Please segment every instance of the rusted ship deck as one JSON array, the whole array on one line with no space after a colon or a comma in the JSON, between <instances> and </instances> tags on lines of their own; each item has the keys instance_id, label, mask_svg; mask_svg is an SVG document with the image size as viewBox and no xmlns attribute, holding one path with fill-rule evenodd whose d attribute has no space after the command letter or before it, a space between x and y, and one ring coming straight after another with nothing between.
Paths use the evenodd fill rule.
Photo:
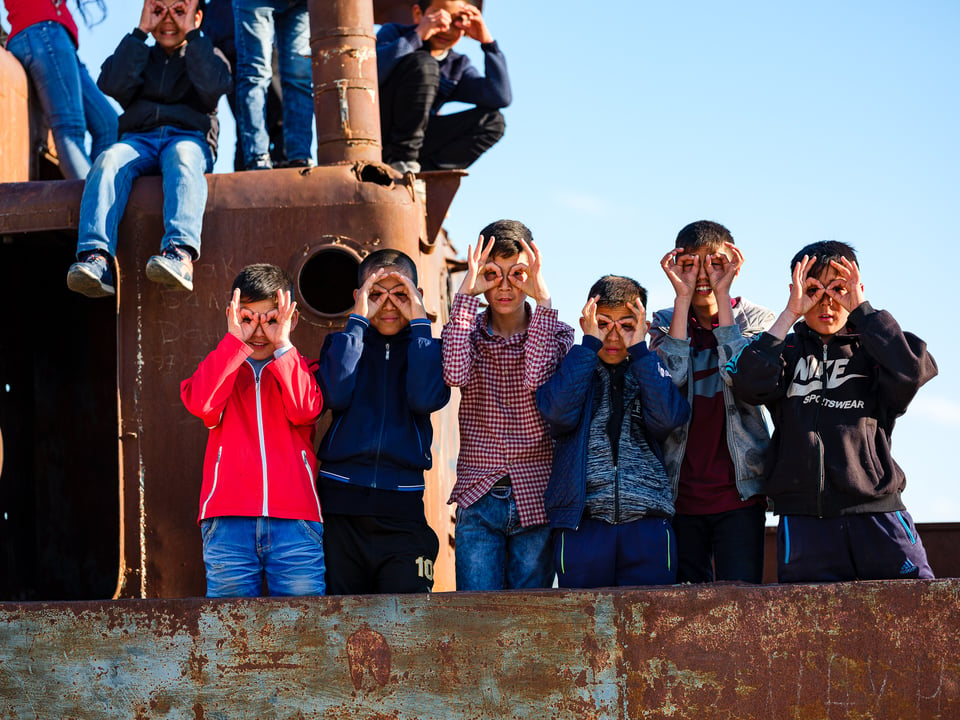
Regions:
<instances>
[{"instance_id":1,"label":"rusted ship deck","mask_svg":"<svg viewBox=\"0 0 960 720\"><path fill-rule=\"evenodd\" d=\"M433 718L723 718L727 719L960 718L960 580L940 580L798 586L715 586L576 592L560 591L224 601L192 599L0 605L0 715L5 718L346 718L407 720Z\"/></svg>"}]
</instances>

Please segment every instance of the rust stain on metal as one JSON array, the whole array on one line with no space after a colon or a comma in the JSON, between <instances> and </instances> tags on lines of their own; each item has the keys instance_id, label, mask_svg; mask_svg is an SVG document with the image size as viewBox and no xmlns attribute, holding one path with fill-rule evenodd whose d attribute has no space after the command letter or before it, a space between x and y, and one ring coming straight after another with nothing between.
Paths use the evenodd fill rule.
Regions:
<instances>
[{"instance_id":1,"label":"rust stain on metal","mask_svg":"<svg viewBox=\"0 0 960 720\"><path fill-rule=\"evenodd\" d=\"M356 691L362 689L364 673L369 673L379 686L383 686L390 680L391 658L390 648L383 635L368 628L363 628L353 633L348 639L346 645L346 652L348 660L350 677Z\"/></svg>"}]
</instances>

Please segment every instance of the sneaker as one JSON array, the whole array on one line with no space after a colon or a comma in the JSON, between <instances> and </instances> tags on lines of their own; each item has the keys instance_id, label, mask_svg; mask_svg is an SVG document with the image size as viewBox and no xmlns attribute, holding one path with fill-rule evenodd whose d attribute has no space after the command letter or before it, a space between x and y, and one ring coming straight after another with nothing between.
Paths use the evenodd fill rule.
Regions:
<instances>
[{"instance_id":1,"label":"sneaker","mask_svg":"<svg viewBox=\"0 0 960 720\"><path fill-rule=\"evenodd\" d=\"M303 158L301 159L294 159L287 161L283 163L282 167L287 168L310 168L315 166L312 160L308 158Z\"/></svg>"},{"instance_id":2,"label":"sneaker","mask_svg":"<svg viewBox=\"0 0 960 720\"><path fill-rule=\"evenodd\" d=\"M253 158L251 162L247 164L245 169L249 171L273 169L273 164L269 155L260 155Z\"/></svg>"},{"instance_id":3,"label":"sneaker","mask_svg":"<svg viewBox=\"0 0 960 720\"><path fill-rule=\"evenodd\" d=\"M75 263L69 268L66 281L69 289L91 298L103 297L115 295L115 291L111 259L107 254L101 251L90 251L80 256L79 262Z\"/></svg>"},{"instance_id":4,"label":"sneaker","mask_svg":"<svg viewBox=\"0 0 960 720\"><path fill-rule=\"evenodd\" d=\"M145 268L147 278L154 282L167 286L173 289L191 291L193 290L193 271L192 260L189 252L181 247L172 245L163 249L159 255L152 256L148 261Z\"/></svg>"}]
</instances>

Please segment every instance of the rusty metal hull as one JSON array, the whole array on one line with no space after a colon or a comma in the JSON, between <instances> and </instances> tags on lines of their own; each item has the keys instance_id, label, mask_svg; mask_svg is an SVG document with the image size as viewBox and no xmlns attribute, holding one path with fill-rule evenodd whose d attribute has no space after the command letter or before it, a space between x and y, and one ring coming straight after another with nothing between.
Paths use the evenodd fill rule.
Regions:
<instances>
[{"instance_id":1,"label":"rusty metal hull","mask_svg":"<svg viewBox=\"0 0 960 720\"><path fill-rule=\"evenodd\" d=\"M3 717L166 718L254 717L259 718L764 718L955 718L960 716L960 580L770 587L717 586L572 592L559 591L227 601L182 600L0 605L0 713Z\"/></svg>"}]
</instances>

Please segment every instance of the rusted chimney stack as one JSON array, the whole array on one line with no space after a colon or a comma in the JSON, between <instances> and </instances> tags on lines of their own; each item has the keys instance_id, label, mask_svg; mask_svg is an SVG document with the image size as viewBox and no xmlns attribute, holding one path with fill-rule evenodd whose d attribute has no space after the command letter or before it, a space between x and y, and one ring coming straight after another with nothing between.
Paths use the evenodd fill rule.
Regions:
<instances>
[{"instance_id":1,"label":"rusted chimney stack","mask_svg":"<svg viewBox=\"0 0 960 720\"><path fill-rule=\"evenodd\" d=\"M372 0L309 0L315 118L317 130L317 164L322 165L349 163L360 160L378 162L382 159L377 86L377 72Z\"/></svg>"}]
</instances>

